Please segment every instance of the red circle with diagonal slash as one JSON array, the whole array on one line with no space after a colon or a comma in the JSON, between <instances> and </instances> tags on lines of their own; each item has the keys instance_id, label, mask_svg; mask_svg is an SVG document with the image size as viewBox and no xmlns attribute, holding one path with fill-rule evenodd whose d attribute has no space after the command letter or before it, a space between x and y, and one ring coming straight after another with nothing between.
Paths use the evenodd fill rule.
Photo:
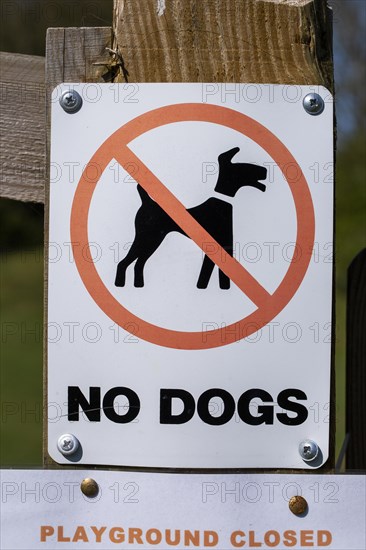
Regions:
<instances>
[{"instance_id":1,"label":"red circle with diagonal slash","mask_svg":"<svg viewBox=\"0 0 366 550\"><path fill-rule=\"evenodd\" d=\"M314 243L315 227L314 209L308 185L299 165L284 144L268 129L250 117L226 107L196 103L188 103L165 106L145 113L128 122L108 138L99 148L86 166L76 189L71 212L71 238L76 266L87 290L100 308L117 324L128 331L130 326L134 327L134 335L157 345L177 349L208 349L233 343L254 333L271 321L289 302L295 294L305 276L311 257ZM127 146L134 139L148 131L167 124L187 121L208 122L224 126L239 132L251 139L267 152L279 167L289 165L296 167L296 176L284 174L293 196L297 219L297 234L295 250L300 251L299 257L292 261L281 283L273 294L269 294L242 265L224 251L173 195ZM101 175L112 159L116 159L128 172L128 166L138 166L137 176L135 171L131 175L201 248L206 245L204 251L257 306L257 310L237 322L222 328L203 332L176 331L154 325L138 317L124 307L110 292L101 279L91 258L88 235L88 215L93 194ZM98 174L93 178L87 172L90 166L98 168ZM208 252L207 243L213 243L212 252Z\"/></svg>"}]
</instances>

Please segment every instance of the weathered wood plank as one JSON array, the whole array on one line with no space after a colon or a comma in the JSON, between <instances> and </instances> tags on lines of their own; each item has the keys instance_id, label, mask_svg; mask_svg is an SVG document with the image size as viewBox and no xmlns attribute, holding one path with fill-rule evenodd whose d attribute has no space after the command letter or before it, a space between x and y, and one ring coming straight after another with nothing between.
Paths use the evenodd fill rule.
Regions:
<instances>
[{"instance_id":1,"label":"weathered wood plank","mask_svg":"<svg viewBox=\"0 0 366 550\"><path fill-rule=\"evenodd\" d=\"M194 0L146 0L139 2L132 0L114 0L114 27L115 41L129 75L128 79L133 82L240 82L302 84L321 84L333 89L333 77L331 29L331 11L325 0L205 0L198 2ZM123 82L125 78L121 70L117 80Z\"/></svg>"},{"instance_id":2,"label":"weathered wood plank","mask_svg":"<svg viewBox=\"0 0 366 550\"><path fill-rule=\"evenodd\" d=\"M366 470L366 440L365 436L366 416L366 341L365 337L366 331L366 248L355 257L348 270L347 312L347 336L346 359L346 431L349 435L349 439L346 457L346 468L354 470Z\"/></svg>"},{"instance_id":3,"label":"weathered wood plank","mask_svg":"<svg viewBox=\"0 0 366 550\"><path fill-rule=\"evenodd\" d=\"M0 196L23 201L44 202L45 168L45 90L44 85L45 59L40 57L0 52L0 59L0 125L1 129L0 146L0 183L1 187Z\"/></svg>"},{"instance_id":4,"label":"weathered wood plank","mask_svg":"<svg viewBox=\"0 0 366 550\"><path fill-rule=\"evenodd\" d=\"M112 29L108 27L98 27L94 28L48 28L46 43L46 60L45 77L46 99L46 131L47 139L45 139L46 148L47 183L49 179L49 171L51 95L54 88L64 82L76 83L81 82L103 82L102 75L108 71L104 63L108 65L110 61L110 55L106 49L111 47L112 39ZM47 328L48 310L47 306L48 284L48 238L49 216L49 183L45 187L45 262L44 305L45 318L44 355L44 428L43 447L44 465L48 467L56 464L48 457L47 447L47 420L48 416L47 403Z\"/></svg>"},{"instance_id":5,"label":"weathered wood plank","mask_svg":"<svg viewBox=\"0 0 366 550\"><path fill-rule=\"evenodd\" d=\"M46 138L45 67L45 58L41 57L0 52L0 125L1 129L0 146L0 197L43 203L45 199L46 174L47 176L45 145ZM108 71L104 63L110 63L110 54L104 49L111 46L111 30L108 26L101 28L74 28L48 29L52 40L52 47L47 68L47 98L55 85L65 82L102 82L101 76Z\"/></svg>"},{"instance_id":6,"label":"weathered wood plank","mask_svg":"<svg viewBox=\"0 0 366 550\"><path fill-rule=\"evenodd\" d=\"M106 67L103 63L109 64L110 60L110 56L106 48L111 46L112 29L110 27L80 28L71 28L50 28L47 33L46 50L46 71L47 93L49 94L55 86L63 82L103 82L102 75L107 71Z\"/></svg>"}]
</instances>

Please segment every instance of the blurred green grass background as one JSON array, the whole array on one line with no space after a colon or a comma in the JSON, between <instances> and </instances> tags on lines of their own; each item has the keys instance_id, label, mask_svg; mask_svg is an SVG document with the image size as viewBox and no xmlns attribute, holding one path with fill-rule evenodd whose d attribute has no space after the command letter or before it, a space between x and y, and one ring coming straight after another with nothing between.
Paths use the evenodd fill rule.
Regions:
<instances>
[{"instance_id":1,"label":"blurred green grass background","mask_svg":"<svg viewBox=\"0 0 366 550\"><path fill-rule=\"evenodd\" d=\"M43 285L43 206L21 203L0 199L1 235L2 240L0 258L2 303L1 308L0 386L1 402L0 447L0 466L39 466L42 462L42 363ZM365 210L365 165L366 153L365 130L365 96L364 91L365 69L365 47L363 41L365 26L365 3L356 1L352 3L333 2L335 8L335 59L339 139L336 179L336 387L337 455L343 442L345 430L345 325L347 268L352 259L366 245ZM78 2L65 0L58 21L49 21L42 15L31 24L33 0L21 4L19 0L13 0L17 9L5 20L1 37L0 50L44 56L44 39L47 26L111 25L112 0L93 1L93 13L87 7L92 5L85 0ZM28 18L26 11L29 7L30 13Z\"/></svg>"},{"instance_id":2,"label":"blurred green grass background","mask_svg":"<svg viewBox=\"0 0 366 550\"><path fill-rule=\"evenodd\" d=\"M2 306L1 319L2 334L1 357L1 385L0 464L8 466L33 466L42 464L42 359L43 299L43 249L35 249L36 255L24 256L24 252L16 252L0 255L1 269Z\"/></svg>"}]
</instances>

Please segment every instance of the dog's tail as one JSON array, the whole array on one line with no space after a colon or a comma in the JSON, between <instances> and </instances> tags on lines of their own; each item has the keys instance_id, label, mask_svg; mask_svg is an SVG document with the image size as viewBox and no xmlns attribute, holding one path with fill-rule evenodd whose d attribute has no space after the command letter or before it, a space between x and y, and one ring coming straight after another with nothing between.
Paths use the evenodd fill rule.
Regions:
<instances>
[{"instance_id":1,"label":"dog's tail","mask_svg":"<svg viewBox=\"0 0 366 550\"><path fill-rule=\"evenodd\" d=\"M143 203L147 201L153 201L151 198L142 186L138 184L137 187L138 192L140 196L141 200Z\"/></svg>"}]
</instances>

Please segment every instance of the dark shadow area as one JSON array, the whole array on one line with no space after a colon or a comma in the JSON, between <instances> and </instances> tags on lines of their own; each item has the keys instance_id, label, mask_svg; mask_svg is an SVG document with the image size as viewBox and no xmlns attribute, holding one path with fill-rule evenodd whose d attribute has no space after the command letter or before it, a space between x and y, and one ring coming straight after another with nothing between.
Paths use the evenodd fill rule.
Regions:
<instances>
[{"instance_id":1,"label":"dark shadow area","mask_svg":"<svg viewBox=\"0 0 366 550\"><path fill-rule=\"evenodd\" d=\"M47 27L107 27L112 25L113 0L4 0L1 4L0 51L45 56L45 43Z\"/></svg>"}]
</instances>

